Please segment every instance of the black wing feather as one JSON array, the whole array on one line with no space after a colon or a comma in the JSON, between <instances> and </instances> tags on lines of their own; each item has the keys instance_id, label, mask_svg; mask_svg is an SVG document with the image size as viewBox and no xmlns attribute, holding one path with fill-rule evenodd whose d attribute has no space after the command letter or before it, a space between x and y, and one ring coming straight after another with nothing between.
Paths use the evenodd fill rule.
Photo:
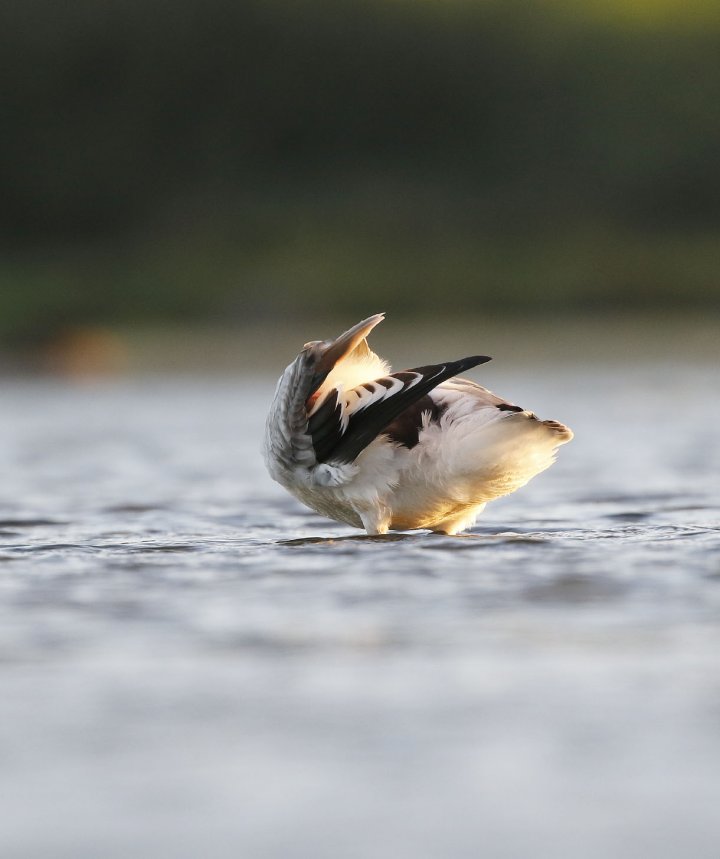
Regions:
<instances>
[{"instance_id":1,"label":"black wing feather","mask_svg":"<svg viewBox=\"0 0 720 859\"><path fill-rule=\"evenodd\" d=\"M344 433L342 427L342 409L337 389L330 391L321 406L309 419L308 426L318 462L350 463L399 415L442 382L491 359L486 356L473 356L442 364L426 366L393 374L373 381L388 388L392 387L394 379L403 382L403 387L389 397L369 404L351 414Z\"/></svg>"},{"instance_id":2,"label":"black wing feather","mask_svg":"<svg viewBox=\"0 0 720 859\"><path fill-rule=\"evenodd\" d=\"M333 448L338 444L342 437L342 407L339 402L337 389L332 389L318 409L308 420L308 431L312 438L313 445L318 462L324 462Z\"/></svg>"}]
</instances>

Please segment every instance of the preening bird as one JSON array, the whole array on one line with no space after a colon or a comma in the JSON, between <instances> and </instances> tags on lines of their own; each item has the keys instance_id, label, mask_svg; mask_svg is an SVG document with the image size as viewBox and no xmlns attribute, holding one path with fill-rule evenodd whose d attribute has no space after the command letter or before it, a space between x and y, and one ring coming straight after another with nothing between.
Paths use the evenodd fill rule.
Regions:
<instances>
[{"instance_id":1,"label":"preening bird","mask_svg":"<svg viewBox=\"0 0 720 859\"><path fill-rule=\"evenodd\" d=\"M308 342L280 377L266 423L264 454L270 475L306 505L329 518L363 529L371 536L393 530L425 529L452 535L471 526L488 501L515 491L554 462L557 447L573 439L573 431L557 421L543 420L458 374L492 359L480 355L397 372L368 348L366 337L385 316L376 313L333 340Z\"/></svg>"}]
</instances>

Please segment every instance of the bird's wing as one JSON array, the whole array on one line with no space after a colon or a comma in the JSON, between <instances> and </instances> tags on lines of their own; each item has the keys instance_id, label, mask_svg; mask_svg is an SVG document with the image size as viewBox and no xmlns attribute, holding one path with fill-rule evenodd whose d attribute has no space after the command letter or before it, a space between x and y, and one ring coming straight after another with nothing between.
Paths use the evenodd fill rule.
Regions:
<instances>
[{"instance_id":1,"label":"bird's wing","mask_svg":"<svg viewBox=\"0 0 720 859\"><path fill-rule=\"evenodd\" d=\"M500 411L521 412L523 408L514 404L499 396L469 379L461 378L451 378L439 385L432 393L432 398L438 406L446 408L462 399L473 409L495 407Z\"/></svg>"},{"instance_id":2,"label":"bird's wing","mask_svg":"<svg viewBox=\"0 0 720 859\"><path fill-rule=\"evenodd\" d=\"M488 356L474 356L463 359L389 374L345 391L336 387L331 389L323 398L314 404L308 416L308 428L317 462L350 463L403 411L446 380L466 370L490 360Z\"/></svg>"}]
</instances>

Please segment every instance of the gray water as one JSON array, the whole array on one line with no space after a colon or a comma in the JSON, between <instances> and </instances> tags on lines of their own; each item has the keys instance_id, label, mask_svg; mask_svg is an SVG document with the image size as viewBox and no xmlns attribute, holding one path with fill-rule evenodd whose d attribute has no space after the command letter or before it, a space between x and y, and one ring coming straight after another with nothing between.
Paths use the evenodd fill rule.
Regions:
<instances>
[{"instance_id":1,"label":"gray water","mask_svg":"<svg viewBox=\"0 0 720 859\"><path fill-rule=\"evenodd\" d=\"M0 857L18 858L189 857L718 857L720 841L720 404L715 366L540 368L482 376L487 384L544 417L566 421L577 433L554 467L515 495L491 504L471 535L456 538L416 533L370 539L307 512L266 477L257 449L273 380L156 379L77 386L56 382L3 381L0 385Z\"/></svg>"}]
</instances>

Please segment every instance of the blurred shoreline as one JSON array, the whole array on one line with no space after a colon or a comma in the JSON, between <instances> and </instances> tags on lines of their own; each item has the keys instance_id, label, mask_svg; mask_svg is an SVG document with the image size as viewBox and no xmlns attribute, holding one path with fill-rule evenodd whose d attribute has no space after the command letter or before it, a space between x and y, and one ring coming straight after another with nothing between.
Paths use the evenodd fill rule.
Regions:
<instances>
[{"instance_id":1,"label":"blurred shoreline","mask_svg":"<svg viewBox=\"0 0 720 859\"><path fill-rule=\"evenodd\" d=\"M628 365L635 363L717 363L720 338L720 315L615 315L527 317L505 315L413 320L393 312L373 334L372 347L398 369L475 353L491 354L498 366L511 367L541 365L579 366L599 364ZM0 376L50 376L70 378L129 377L148 375L248 375L277 373L293 359L307 340L332 338L357 320L352 315L341 318L323 318L251 325L148 325L105 327L96 326L76 327L62 332L47 343L29 348L0 351ZM383 309L368 306L368 314Z\"/></svg>"}]
</instances>

